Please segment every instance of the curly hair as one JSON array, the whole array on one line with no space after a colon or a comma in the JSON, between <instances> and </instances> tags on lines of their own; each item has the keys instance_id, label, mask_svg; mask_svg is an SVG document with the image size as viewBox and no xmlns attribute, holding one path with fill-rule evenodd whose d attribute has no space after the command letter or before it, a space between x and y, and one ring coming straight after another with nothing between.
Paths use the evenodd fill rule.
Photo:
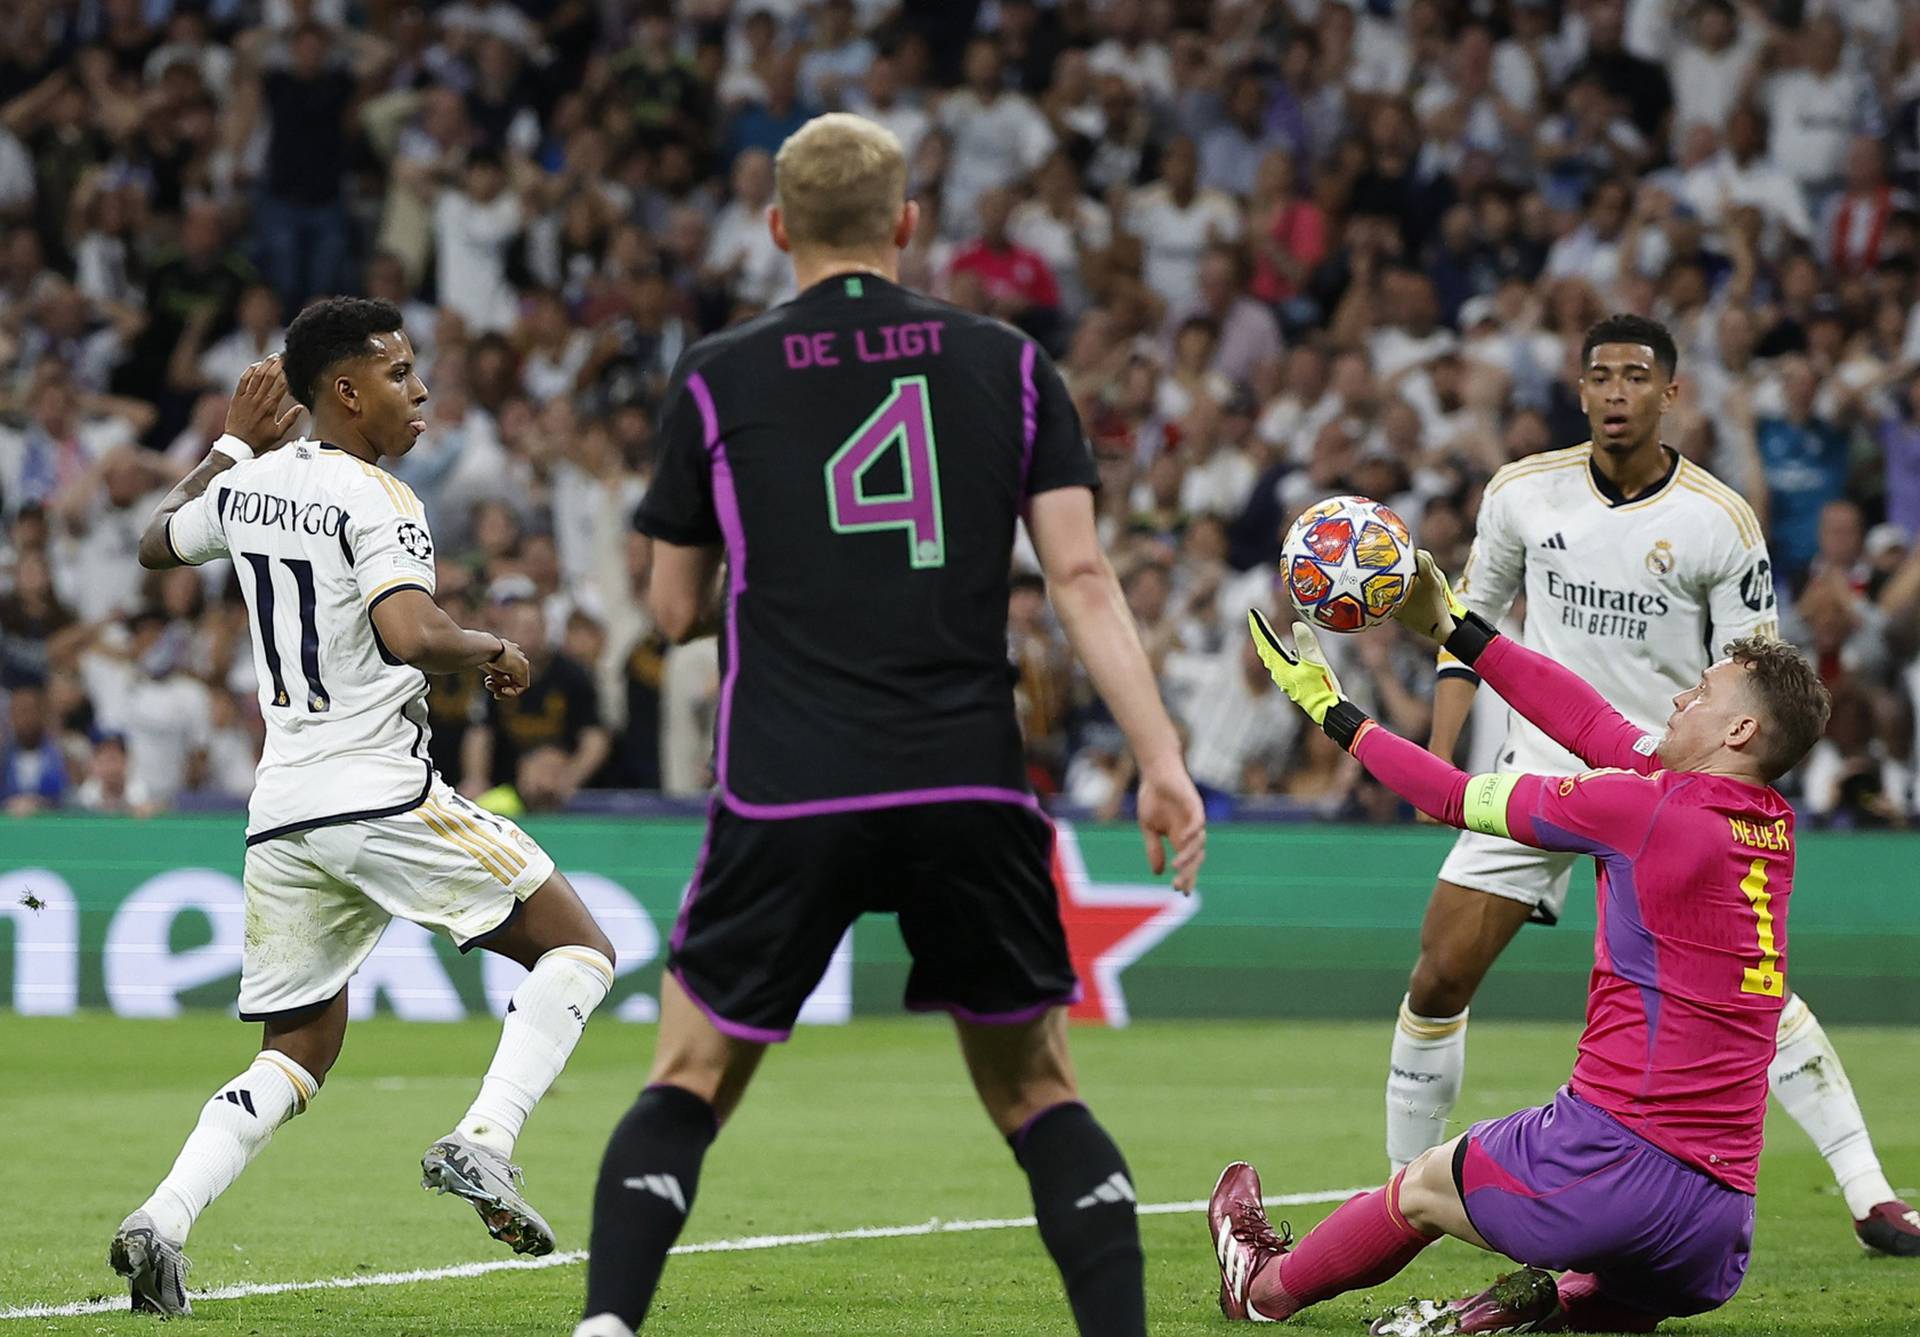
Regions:
<instances>
[{"instance_id":1,"label":"curly hair","mask_svg":"<svg viewBox=\"0 0 1920 1337\"><path fill-rule=\"evenodd\" d=\"M1765 731L1757 757L1770 781L1796 767L1825 731L1832 704L1830 692L1812 663L1792 644L1757 634L1733 641L1726 648L1727 657L1745 669L1745 683L1764 714Z\"/></svg>"},{"instance_id":2,"label":"curly hair","mask_svg":"<svg viewBox=\"0 0 1920 1337\"><path fill-rule=\"evenodd\" d=\"M1634 314L1616 313L1605 317L1589 327L1584 338L1581 356L1583 366L1596 348L1604 344L1619 343L1646 346L1652 350L1656 363L1670 380L1677 370L1678 353L1674 339L1666 327L1657 321Z\"/></svg>"},{"instance_id":3,"label":"curly hair","mask_svg":"<svg viewBox=\"0 0 1920 1337\"><path fill-rule=\"evenodd\" d=\"M321 379L341 362L368 354L367 340L373 335L400 330L403 318L399 308L388 302L354 297L334 297L315 301L302 310L287 330L282 366L292 397L312 411Z\"/></svg>"}]
</instances>

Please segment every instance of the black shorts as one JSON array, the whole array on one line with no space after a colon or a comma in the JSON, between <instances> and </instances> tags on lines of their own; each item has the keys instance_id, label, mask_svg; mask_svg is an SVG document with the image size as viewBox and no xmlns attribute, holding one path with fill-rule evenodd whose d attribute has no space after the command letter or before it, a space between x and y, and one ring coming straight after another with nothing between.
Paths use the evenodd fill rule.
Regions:
<instances>
[{"instance_id":1,"label":"black shorts","mask_svg":"<svg viewBox=\"0 0 1920 1337\"><path fill-rule=\"evenodd\" d=\"M671 938L668 968L697 1005L725 1034L758 1042L783 1042L852 921L869 912L895 913L913 963L904 994L908 1010L946 1010L962 1020L987 1024L1020 1024L1079 997L1052 877L1054 832L1046 817L1021 805L988 801L964 801L775 820L743 818L717 802L710 815L706 840Z\"/></svg>"}]
</instances>

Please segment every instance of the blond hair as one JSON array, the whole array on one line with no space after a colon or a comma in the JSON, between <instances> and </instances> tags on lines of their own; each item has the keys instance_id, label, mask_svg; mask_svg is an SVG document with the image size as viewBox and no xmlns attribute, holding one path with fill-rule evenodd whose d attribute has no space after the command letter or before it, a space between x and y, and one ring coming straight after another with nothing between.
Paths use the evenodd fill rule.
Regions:
<instances>
[{"instance_id":1,"label":"blond hair","mask_svg":"<svg viewBox=\"0 0 1920 1337\"><path fill-rule=\"evenodd\" d=\"M873 121L848 113L830 113L813 118L785 141L775 157L775 183L778 204L791 245L836 250L855 250L890 244L904 201L907 165L900 141L892 131Z\"/></svg>"},{"instance_id":2,"label":"blond hair","mask_svg":"<svg viewBox=\"0 0 1920 1337\"><path fill-rule=\"evenodd\" d=\"M1747 690L1761 707L1767 729L1756 754L1769 782L1797 766L1824 733L1832 706L1831 694L1813 664L1790 643L1755 634L1732 642L1725 647L1728 658L1745 669Z\"/></svg>"}]
</instances>

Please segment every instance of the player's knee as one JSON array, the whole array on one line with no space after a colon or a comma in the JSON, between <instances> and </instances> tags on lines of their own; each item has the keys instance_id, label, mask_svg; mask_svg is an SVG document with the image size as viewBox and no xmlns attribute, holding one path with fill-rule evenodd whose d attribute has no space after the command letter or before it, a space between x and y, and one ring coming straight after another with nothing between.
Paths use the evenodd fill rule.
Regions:
<instances>
[{"instance_id":1,"label":"player's knee","mask_svg":"<svg viewBox=\"0 0 1920 1337\"><path fill-rule=\"evenodd\" d=\"M1400 1181L1397 1204L1400 1213L1413 1229L1429 1235L1449 1233L1451 1223L1457 1213L1458 1193L1453 1183L1451 1167L1453 1142L1422 1152L1404 1171Z\"/></svg>"},{"instance_id":2,"label":"player's knee","mask_svg":"<svg viewBox=\"0 0 1920 1337\"><path fill-rule=\"evenodd\" d=\"M1409 1008L1414 1014L1425 1017L1451 1017L1466 1009L1470 1004L1483 972L1459 954L1443 949L1424 949L1409 979Z\"/></svg>"}]
</instances>

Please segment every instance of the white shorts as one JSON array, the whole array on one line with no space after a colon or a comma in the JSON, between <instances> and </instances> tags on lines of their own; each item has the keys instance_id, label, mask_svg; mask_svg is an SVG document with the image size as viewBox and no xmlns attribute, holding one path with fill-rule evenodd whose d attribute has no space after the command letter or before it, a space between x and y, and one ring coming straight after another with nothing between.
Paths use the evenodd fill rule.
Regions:
<instances>
[{"instance_id":1,"label":"white shorts","mask_svg":"<svg viewBox=\"0 0 1920 1337\"><path fill-rule=\"evenodd\" d=\"M1567 894L1573 862L1580 856L1572 852L1545 851L1501 837L1462 830L1438 874L1439 879L1469 889L1533 905L1532 922L1551 924L1558 922Z\"/></svg>"},{"instance_id":2,"label":"white shorts","mask_svg":"<svg viewBox=\"0 0 1920 1337\"><path fill-rule=\"evenodd\" d=\"M395 816L342 823L276 837L248 847L244 867L245 925L239 1015L254 1022L328 1001L341 991L373 950L391 918L396 916L447 934L464 951L501 926L554 872L553 860L512 823L472 805L437 776L422 806Z\"/></svg>"}]
</instances>

